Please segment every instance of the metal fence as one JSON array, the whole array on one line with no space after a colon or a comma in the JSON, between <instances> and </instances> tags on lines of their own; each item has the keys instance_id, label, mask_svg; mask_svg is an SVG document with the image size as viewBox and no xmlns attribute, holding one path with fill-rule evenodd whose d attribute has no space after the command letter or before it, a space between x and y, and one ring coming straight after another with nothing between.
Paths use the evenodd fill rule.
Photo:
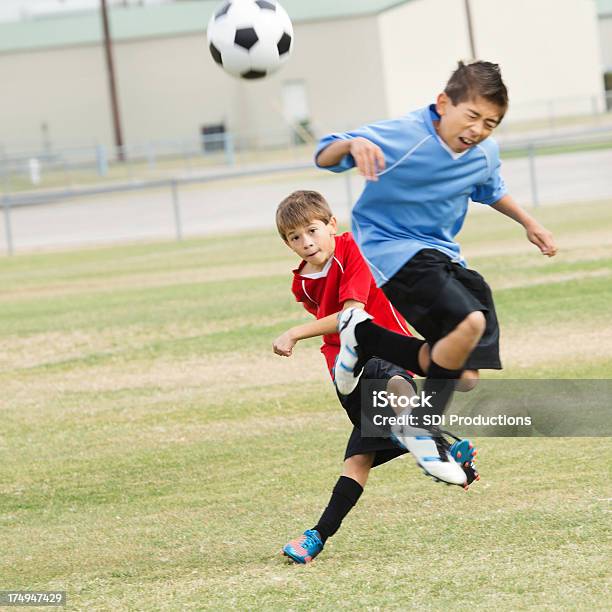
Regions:
<instances>
[{"instance_id":1,"label":"metal fence","mask_svg":"<svg viewBox=\"0 0 612 612\"><path fill-rule=\"evenodd\" d=\"M314 138L311 132L322 133L320 126L279 125L277 129L261 131L256 129L238 132L226 131L222 124L213 131L191 138L130 143L118 148L97 143L56 146L46 131L41 136L41 144L13 144L0 141L0 189L5 193L38 189L67 188L103 182L129 181L136 179L160 179L195 174L220 165L233 166L262 162L307 161ZM537 135L538 139L562 135L572 131L612 127L612 113L606 111L612 108L612 92L607 92L606 96L557 98L553 100L532 101L525 105L513 104L507 117L496 131L498 139L528 138L528 133ZM356 127L347 120L346 126L335 126L340 130Z\"/></svg>"},{"instance_id":2,"label":"metal fence","mask_svg":"<svg viewBox=\"0 0 612 612\"><path fill-rule=\"evenodd\" d=\"M172 171L160 178L127 178L105 182L12 192L4 191L2 220L5 251L10 254L17 249L145 238L173 237L180 240L189 235L272 226L274 207L290 190L301 188L315 188L325 193L340 217L348 218L351 205L361 186L361 180L355 172L336 175L313 170L312 160L308 159L281 163L275 162L246 165L216 165L188 173ZM509 139L502 148L503 172L512 192L521 201L533 206L569 201L612 199L612 127L532 140ZM310 146L303 150L310 157L312 150Z\"/></svg>"},{"instance_id":3,"label":"metal fence","mask_svg":"<svg viewBox=\"0 0 612 612\"><path fill-rule=\"evenodd\" d=\"M266 145L262 144L256 133L235 134L228 132L207 134L197 138L178 140L154 141L114 147L98 144L56 148L47 143L42 149L13 149L10 153L8 147L0 145L0 189L5 193L40 189L69 188L86 184L143 179L157 179L188 175L219 166L235 167L259 161L271 161L285 159L306 159L310 152L314 138L309 139L307 134L297 137L295 133L280 132Z\"/></svg>"}]
</instances>

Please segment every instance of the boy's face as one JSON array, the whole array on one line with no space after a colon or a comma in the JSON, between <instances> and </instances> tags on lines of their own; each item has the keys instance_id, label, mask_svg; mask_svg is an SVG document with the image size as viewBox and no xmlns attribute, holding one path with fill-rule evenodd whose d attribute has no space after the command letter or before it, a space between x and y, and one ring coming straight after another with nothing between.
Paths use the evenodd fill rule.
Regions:
<instances>
[{"instance_id":1,"label":"boy's face","mask_svg":"<svg viewBox=\"0 0 612 612\"><path fill-rule=\"evenodd\" d=\"M460 153L466 151L486 139L499 124L502 118L502 110L495 104L480 97L454 105L450 99L444 92L437 97L436 109L441 117L437 127L438 134L453 152Z\"/></svg>"},{"instance_id":2,"label":"boy's face","mask_svg":"<svg viewBox=\"0 0 612 612\"><path fill-rule=\"evenodd\" d=\"M335 245L334 237L337 232L337 225L335 217L331 217L330 221L327 224L320 220L314 220L305 226L292 229L286 235L286 239L289 247L311 266L315 269L322 269L329 259L333 256Z\"/></svg>"}]
</instances>

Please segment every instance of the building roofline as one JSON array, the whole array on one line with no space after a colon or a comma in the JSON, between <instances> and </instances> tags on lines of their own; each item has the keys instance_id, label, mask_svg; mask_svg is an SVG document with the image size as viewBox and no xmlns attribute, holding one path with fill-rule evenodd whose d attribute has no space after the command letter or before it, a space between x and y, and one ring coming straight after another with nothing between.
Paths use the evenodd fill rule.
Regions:
<instances>
[{"instance_id":1,"label":"building roofline","mask_svg":"<svg viewBox=\"0 0 612 612\"><path fill-rule=\"evenodd\" d=\"M117 42L200 33L204 34L208 20L219 4L219 0L191 0L178 3L124 7L116 6L110 9L110 23L113 40ZM23 52L42 49L101 44L102 38L101 19L98 10L81 11L40 16L17 22L0 23L0 53ZM415 0L315 0L282 0L282 4L295 24L376 15Z\"/></svg>"}]
</instances>

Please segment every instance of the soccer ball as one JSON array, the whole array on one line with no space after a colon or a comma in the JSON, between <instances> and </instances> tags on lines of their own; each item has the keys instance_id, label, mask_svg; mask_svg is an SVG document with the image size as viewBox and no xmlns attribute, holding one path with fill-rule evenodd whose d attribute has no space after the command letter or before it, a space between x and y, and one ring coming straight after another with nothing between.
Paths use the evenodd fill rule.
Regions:
<instances>
[{"instance_id":1,"label":"soccer ball","mask_svg":"<svg viewBox=\"0 0 612 612\"><path fill-rule=\"evenodd\" d=\"M247 79L259 79L278 70L289 58L293 44L293 29L292 24L285 10L278 3L271 0L229 0L214 12L208 24L207 35L210 52L215 62L231 75Z\"/></svg>"}]
</instances>

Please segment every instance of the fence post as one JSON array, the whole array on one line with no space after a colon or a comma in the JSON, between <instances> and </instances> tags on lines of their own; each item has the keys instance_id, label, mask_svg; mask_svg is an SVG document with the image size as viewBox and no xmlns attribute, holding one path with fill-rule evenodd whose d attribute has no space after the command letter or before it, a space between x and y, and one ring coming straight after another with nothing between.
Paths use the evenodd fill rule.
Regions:
<instances>
[{"instance_id":1,"label":"fence post","mask_svg":"<svg viewBox=\"0 0 612 612\"><path fill-rule=\"evenodd\" d=\"M95 148L96 156L96 162L98 175L101 177L107 176L108 172L108 158L106 149L105 145L97 144Z\"/></svg>"},{"instance_id":2,"label":"fence post","mask_svg":"<svg viewBox=\"0 0 612 612\"><path fill-rule=\"evenodd\" d=\"M235 166L235 150L233 136L231 132L225 132L223 135L223 141L226 160L226 164L230 166Z\"/></svg>"},{"instance_id":3,"label":"fence post","mask_svg":"<svg viewBox=\"0 0 612 612\"><path fill-rule=\"evenodd\" d=\"M7 251L8 255L13 255L14 251L12 231L11 223L10 206L10 202L9 197L6 193L3 198L3 209L4 217L5 233L7 245Z\"/></svg>"},{"instance_id":4,"label":"fence post","mask_svg":"<svg viewBox=\"0 0 612 612\"><path fill-rule=\"evenodd\" d=\"M183 237L179 198L178 193L178 184L176 178L171 181L171 188L173 209L174 213L175 225L176 237L177 241L181 241Z\"/></svg>"},{"instance_id":5,"label":"fence post","mask_svg":"<svg viewBox=\"0 0 612 612\"><path fill-rule=\"evenodd\" d=\"M535 160L535 145L531 142L528 146L528 153L529 169L531 189L531 193L533 206L537 208L539 205L539 201L537 180L537 176Z\"/></svg>"}]
</instances>

